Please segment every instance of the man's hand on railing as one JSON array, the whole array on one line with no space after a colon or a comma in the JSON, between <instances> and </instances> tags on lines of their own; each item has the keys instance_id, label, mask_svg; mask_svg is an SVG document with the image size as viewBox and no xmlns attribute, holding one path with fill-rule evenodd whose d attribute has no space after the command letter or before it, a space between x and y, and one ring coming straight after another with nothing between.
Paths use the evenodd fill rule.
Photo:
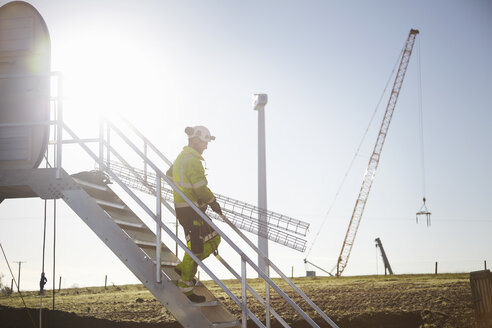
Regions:
<instances>
[{"instance_id":1,"label":"man's hand on railing","mask_svg":"<svg viewBox=\"0 0 492 328\"><path fill-rule=\"evenodd\" d=\"M210 208L216 213L219 215L222 215L222 211L220 206L218 202L215 199L213 202L209 204Z\"/></svg>"}]
</instances>

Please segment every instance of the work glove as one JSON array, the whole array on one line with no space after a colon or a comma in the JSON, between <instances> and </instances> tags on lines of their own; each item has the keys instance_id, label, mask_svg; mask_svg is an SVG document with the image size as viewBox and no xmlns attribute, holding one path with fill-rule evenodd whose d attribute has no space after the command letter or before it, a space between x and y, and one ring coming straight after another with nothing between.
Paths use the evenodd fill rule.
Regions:
<instances>
[{"instance_id":1,"label":"work glove","mask_svg":"<svg viewBox=\"0 0 492 328\"><path fill-rule=\"evenodd\" d=\"M172 180L173 180L173 166L172 164L166 172L166 176Z\"/></svg>"},{"instance_id":2,"label":"work glove","mask_svg":"<svg viewBox=\"0 0 492 328\"><path fill-rule=\"evenodd\" d=\"M218 202L215 199L213 202L209 204L210 208L216 213L220 215L222 215L222 211L220 206Z\"/></svg>"}]
</instances>

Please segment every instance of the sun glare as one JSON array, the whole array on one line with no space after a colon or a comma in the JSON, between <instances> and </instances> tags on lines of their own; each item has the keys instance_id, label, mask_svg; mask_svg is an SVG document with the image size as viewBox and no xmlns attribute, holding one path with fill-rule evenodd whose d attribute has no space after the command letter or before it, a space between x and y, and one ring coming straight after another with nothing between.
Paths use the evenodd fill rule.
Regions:
<instances>
[{"instance_id":1,"label":"sun glare","mask_svg":"<svg viewBox=\"0 0 492 328\"><path fill-rule=\"evenodd\" d=\"M100 115L108 117L120 115L130 119L136 115L141 115L155 104L154 99L160 83L158 76L150 67L152 63L145 51L139 46L134 37L116 35L110 31L99 29L94 29L71 39L70 43L64 46L61 57L65 59L61 65L64 78L65 117L74 119L77 130L87 128L94 125Z\"/></svg>"}]
</instances>

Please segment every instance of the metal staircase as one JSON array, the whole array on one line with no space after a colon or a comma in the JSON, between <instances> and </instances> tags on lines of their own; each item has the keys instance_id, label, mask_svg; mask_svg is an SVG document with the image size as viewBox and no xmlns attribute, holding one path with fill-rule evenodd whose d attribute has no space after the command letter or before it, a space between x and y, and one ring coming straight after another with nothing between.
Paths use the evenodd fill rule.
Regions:
<instances>
[{"instance_id":1,"label":"metal staircase","mask_svg":"<svg viewBox=\"0 0 492 328\"><path fill-rule=\"evenodd\" d=\"M31 191L30 196L36 195L44 199L62 198L67 204L119 258L139 279L146 287L173 315L184 327L239 327L239 322L201 283L196 292L206 297L206 302L198 304L191 303L174 284L178 277L173 268L180 262L165 245L161 242L161 261L160 282L156 282L156 236L114 192L103 181L103 172L81 173L72 177L62 170L59 179L56 178L57 169L37 169L33 170L11 170L7 172L2 171L1 190L10 187L22 187Z\"/></svg>"},{"instance_id":2,"label":"metal staircase","mask_svg":"<svg viewBox=\"0 0 492 328\"><path fill-rule=\"evenodd\" d=\"M145 224L116 194L105 182L107 178L100 170L93 172L84 172L74 175L73 178L98 205L141 251L145 259L150 259L152 263L151 270L155 264L157 256L156 245L156 235ZM211 293L204 285L200 283L196 288L198 294L206 296L206 303L193 304L186 298L185 304L186 309L183 313L186 318L181 318L183 307L180 303L178 314L174 314L174 310L170 310L180 322L190 321L189 310L193 313L190 317L196 317L193 321L200 322L212 327L233 327L238 326L239 322ZM179 279L178 274L173 270L180 261L165 244L161 242L160 257L161 270L165 276L160 277L162 282L173 282ZM177 294L184 295L171 283L165 299L159 289L152 291L153 285L147 286L150 290L162 304L168 304L176 299ZM201 313L195 313L198 307ZM75 209L68 201L70 208ZM130 261L127 257L124 261Z\"/></svg>"},{"instance_id":3,"label":"metal staircase","mask_svg":"<svg viewBox=\"0 0 492 328\"><path fill-rule=\"evenodd\" d=\"M259 327L266 327L247 306L248 292L265 308L266 313L271 313L283 327L290 327L271 306L269 299L263 299L246 281L247 268L254 270L265 282L276 293L306 322L306 326L317 327L320 326L251 260L230 236L224 233L207 215L203 213L174 185L160 168L147 156L146 151L136 146L125 133L107 119L102 121L99 138L81 140L62 119L62 113L58 112L56 121L16 123L15 126L38 124L56 125L56 159L55 168L44 169L0 170L0 199L11 198L38 197L45 199L63 199L68 205L119 258L184 327L246 327L248 319ZM174 214L174 208L166 201L164 185L179 193L202 218L221 235L222 241L221 247L231 247L242 261L240 275L222 256L215 256L242 284L241 295L236 295L201 261L193 254L171 229L162 222L161 205ZM193 259L238 306L242 312L241 321L234 317L206 287L199 283L195 292L206 297L206 302L198 304L190 302L174 284L178 276L173 269L180 261L161 240L162 230L168 235L167 240L174 242ZM147 192L154 195L155 209L150 208L117 173L117 167L112 165L111 157L117 157L126 168L134 167L125 160L133 157L144 163L147 173L146 181L154 180L146 186ZM70 176L62 167L62 150L64 144L78 144L99 165L99 171L81 173ZM338 326L280 271L278 267L262 254L256 246L225 215L222 219L241 238L303 299L303 303L312 308L317 314L318 320L327 323L332 327ZM141 208L145 214L155 222L155 231L151 230L127 205L122 199L122 192ZM301 230L305 227L300 221L290 220L291 225L278 218L278 230ZM115 149L114 144L125 144L125 158ZM230 206L225 213L233 218L244 218L251 214L235 217ZM96 142L99 147L99 156L94 151L90 144ZM120 189L110 188L107 183L108 179ZM63 133L68 133L70 139L62 139ZM12 127L8 124L0 124L0 128ZM269 212L270 217L275 219L276 213ZM289 247L297 248L294 241Z\"/></svg>"}]
</instances>

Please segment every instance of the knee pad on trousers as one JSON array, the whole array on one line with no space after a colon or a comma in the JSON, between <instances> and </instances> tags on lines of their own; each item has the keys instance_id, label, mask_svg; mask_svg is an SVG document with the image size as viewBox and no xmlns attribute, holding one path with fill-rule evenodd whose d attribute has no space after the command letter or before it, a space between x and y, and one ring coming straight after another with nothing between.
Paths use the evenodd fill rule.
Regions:
<instances>
[{"instance_id":1,"label":"knee pad on trousers","mask_svg":"<svg viewBox=\"0 0 492 328\"><path fill-rule=\"evenodd\" d=\"M191 229L191 234L190 238L191 246L191 251L195 254L200 254L202 253L204 249L204 245L203 238L200 234L200 227L198 226L193 226Z\"/></svg>"}]
</instances>

